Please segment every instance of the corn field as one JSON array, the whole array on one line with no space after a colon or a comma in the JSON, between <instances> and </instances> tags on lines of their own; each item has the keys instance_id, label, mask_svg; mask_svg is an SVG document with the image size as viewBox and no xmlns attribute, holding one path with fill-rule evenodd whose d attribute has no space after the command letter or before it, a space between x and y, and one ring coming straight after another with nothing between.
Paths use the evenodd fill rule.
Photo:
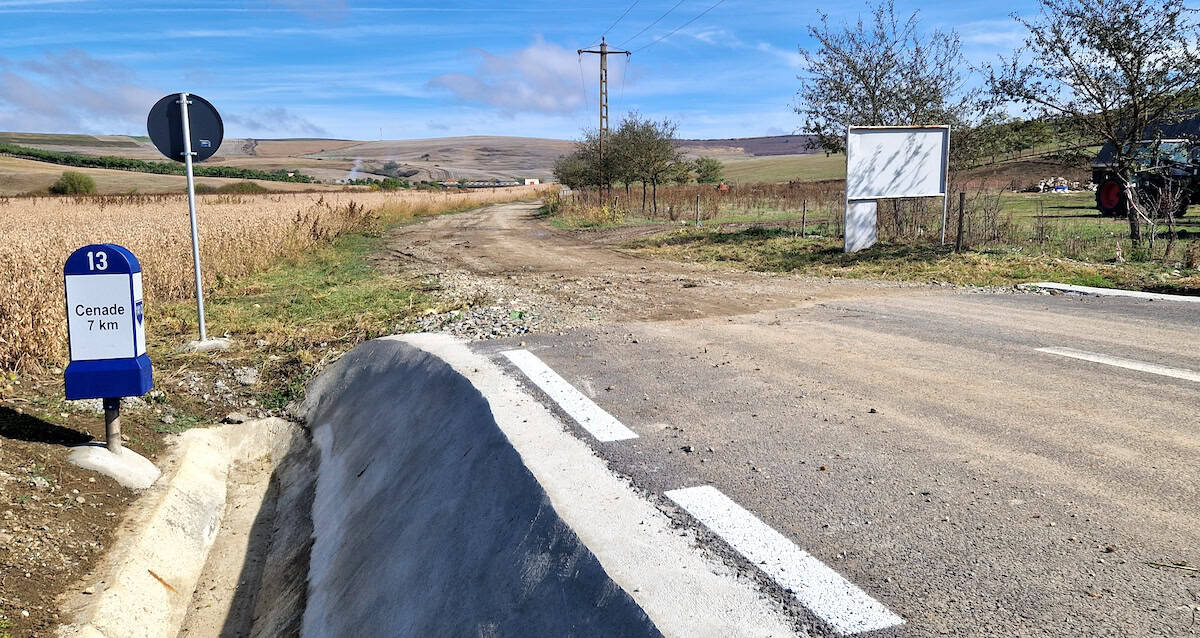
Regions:
<instances>
[{"instance_id":1,"label":"corn field","mask_svg":"<svg viewBox=\"0 0 1200 638\"><path fill-rule=\"evenodd\" d=\"M148 320L152 326L154 304L194 298L189 220L185 195L135 195L65 198L0 198L0 271L6 274L0 285L0 369L28 369L63 362L67 350L62 265L73 250L92 243L117 243L137 254L143 268ZM253 274L348 233L365 231L416 216L538 196L543 186L465 191L348 192L268 195L216 195L199 197L198 208L201 255L206 290L218 287L223 282Z\"/></svg>"}]
</instances>

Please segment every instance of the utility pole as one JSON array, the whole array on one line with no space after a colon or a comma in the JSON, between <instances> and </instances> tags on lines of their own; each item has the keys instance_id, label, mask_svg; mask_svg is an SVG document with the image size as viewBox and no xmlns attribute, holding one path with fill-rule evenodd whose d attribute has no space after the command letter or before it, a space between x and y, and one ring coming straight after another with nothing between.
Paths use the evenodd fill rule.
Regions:
<instances>
[{"instance_id":1,"label":"utility pole","mask_svg":"<svg viewBox=\"0 0 1200 638\"><path fill-rule=\"evenodd\" d=\"M607 56L615 54L623 54L629 57L632 52L610 49L603 36L598 50L588 50L578 49L576 54L581 55L585 53L596 54L600 55L600 111L599 148L601 179L601 191L603 192L606 183L604 173L604 141L609 129L608 94L608 73Z\"/></svg>"}]
</instances>

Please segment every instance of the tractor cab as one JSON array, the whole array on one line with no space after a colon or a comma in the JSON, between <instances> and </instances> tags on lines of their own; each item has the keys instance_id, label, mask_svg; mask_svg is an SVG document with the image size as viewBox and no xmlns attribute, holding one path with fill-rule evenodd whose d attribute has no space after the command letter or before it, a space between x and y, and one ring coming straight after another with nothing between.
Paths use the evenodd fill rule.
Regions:
<instances>
[{"instance_id":1,"label":"tractor cab","mask_svg":"<svg viewBox=\"0 0 1200 638\"><path fill-rule=\"evenodd\" d=\"M1192 203L1200 203L1200 188L1196 188L1197 170L1200 166L1200 145L1186 139L1155 139L1136 142L1133 152L1135 160L1134 173L1124 181L1118 178L1115 167L1103 157L1098 157L1092 166L1093 182L1097 184L1096 195L1096 208L1105 216L1124 216L1128 209L1126 182L1145 196L1157 195L1167 188L1176 188L1181 198L1179 215L1186 214L1186 207Z\"/></svg>"}]
</instances>

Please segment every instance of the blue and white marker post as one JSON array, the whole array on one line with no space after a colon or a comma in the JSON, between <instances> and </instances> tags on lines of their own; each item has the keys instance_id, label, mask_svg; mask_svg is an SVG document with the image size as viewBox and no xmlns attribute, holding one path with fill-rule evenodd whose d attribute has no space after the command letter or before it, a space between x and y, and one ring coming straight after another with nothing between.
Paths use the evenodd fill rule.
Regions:
<instances>
[{"instance_id":1,"label":"blue and white marker post","mask_svg":"<svg viewBox=\"0 0 1200 638\"><path fill-rule=\"evenodd\" d=\"M147 355L141 267L136 257L124 247L114 244L94 244L76 250L65 262L64 271L70 354L70 362L64 373L66 398L70 400L99 398L103 400L108 450L117 454L122 448L120 429L120 404L123 397L144 395L153 387L151 362Z\"/></svg>"}]
</instances>

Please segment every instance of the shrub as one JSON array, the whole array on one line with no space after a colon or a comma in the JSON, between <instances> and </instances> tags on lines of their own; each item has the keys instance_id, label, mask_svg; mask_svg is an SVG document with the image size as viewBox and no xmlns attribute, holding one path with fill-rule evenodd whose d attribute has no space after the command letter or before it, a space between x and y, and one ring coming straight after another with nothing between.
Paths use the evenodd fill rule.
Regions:
<instances>
[{"instance_id":1,"label":"shrub","mask_svg":"<svg viewBox=\"0 0 1200 638\"><path fill-rule=\"evenodd\" d=\"M214 192L224 194L262 194L271 192L270 190L255 182L249 181L242 181L225 184L217 188Z\"/></svg>"},{"instance_id":2,"label":"shrub","mask_svg":"<svg viewBox=\"0 0 1200 638\"><path fill-rule=\"evenodd\" d=\"M88 175L73 171L64 171L61 176L49 189L50 193L61 195L77 195L94 194L96 191L96 185L94 180Z\"/></svg>"}]
</instances>

